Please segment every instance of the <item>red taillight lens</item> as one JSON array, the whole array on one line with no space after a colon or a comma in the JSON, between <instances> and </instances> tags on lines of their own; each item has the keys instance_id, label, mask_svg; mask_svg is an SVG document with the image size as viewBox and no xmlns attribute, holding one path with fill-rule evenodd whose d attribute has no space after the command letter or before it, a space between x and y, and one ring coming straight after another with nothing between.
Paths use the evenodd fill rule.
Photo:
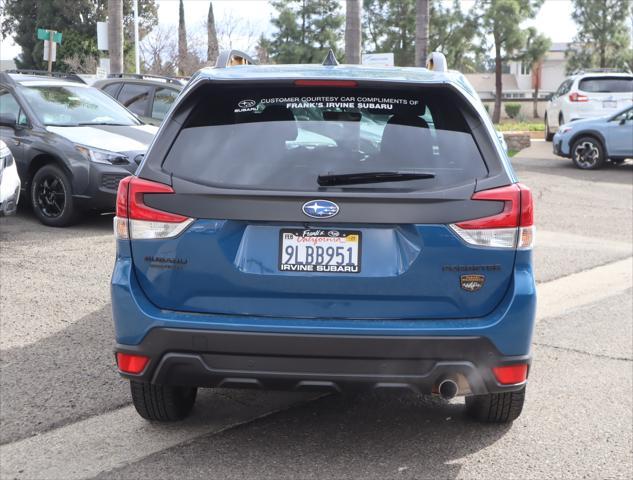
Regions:
<instances>
[{"instance_id":1,"label":"red taillight lens","mask_svg":"<svg viewBox=\"0 0 633 480\"><path fill-rule=\"evenodd\" d=\"M178 235L192 223L193 219L177 214L161 211L146 205L144 201L145 194L173 194L174 190L168 185L139 178L135 176L130 176L123 179L119 184L117 196L117 215L114 220L115 237L122 240L131 239L145 239L170 238Z\"/></svg>"},{"instance_id":2,"label":"red taillight lens","mask_svg":"<svg viewBox=\"0 0 633 480\"><path fill-rule=\"evenodd\" d=\"M580 94L576 92L574 92L569 95L569 100L572 102L588 102L589 98L585 95Z\"/></svg>"},{"instance_id":3,"label":"red taillight lens","mask_svg":"<svg viewBox=\"0 0 633 480\"><path fill-rule=\"evenodd\" d=\"M130 219L162 222L179 223L187 220L187 217L180 215L161 211L148 206L144 202L144 194L173 194L174 192L171 186L134 177L129 181L128 207L128 215Z\"/></svg>"},{"instance_id":4,"label":"red taillight lens","mask_svg":"<svg viewBox=\"0 0 633 480\"><path fill-rule=\"evenodd\" d=\"M477 192L472 196L472 200L499 201L505 201L504 211L494 216L456 223L461 229L509 228L521 226L533 226L533 205L531 192L528 187L518 183L504 187Z\"/></svg>"},{"instance_id":5,"label":"red taillight lens","mask_svg":"<svg viewBox=\"0 0 633 480\"><path fill-rule=\"evenodd\" d=\"M122 218L128 218L128 203L129 187L130 181L135 177L129 176L122 179L119 183L117 192L116 209L116 213L117 217Z\"/></svg>"},{"instance_id":6,"label":"red taillight lens","mask_svg":"<svg viewBox=\"0 0 633 480\"><path fill-rule=\"evenodd\" d=\"M498 383L505 385L510 385L522 383L527 379L528 368L528 364L517 364L515 365L510 365L492 368L492 370Z\"/></svg>"},{"instance_id":7,"label":"red taillight lens","mask_svg":"<svg viewBox=\"0 0 633 480\"><path fill-rule=\"evenodd\" d=\"M181 215L161 211L148 206L144 202L144 195L149 193L153 194L157 193L174 194L173 188L168 185L146 180L133 176L129 176L121 180L118 187L117 198L117 207L116 211L117 217L161 222L168 222L179 223L184 221L188 218Z\"/></svg>"},{"instance_id":8,"label":"red taillight lens","mask_svg":"<svg viewBox=\"0 0 633 480\"><path fill-rule=\"evenodd\" d=\"M295 80L294 85L297 86L312 86L310 87L318 86L341 87L358 87L358 82L351 80Z\"/></svg>"},{"instance_id":9,"label":"red taillight lens","mask_svg":"<svg viewBox=\"0 0 633 480\"><path fill-rule=\"evenodd\" d=\"M472 200L483 201L504 201L504 208L500 213L487 217L460 222L450 226L465 242L474 245L495 248L514 248L527 249L532 247L533 241L533 203L531 191L525 186L517 183L508 186L477 192L472 196Z\"/></svg>"},{"instance_id":10,"label":"red taillight lens","mask_svg":"<svg viewBox=\"0 0 633 480\"><path fill-rule=\"evenodd\" d=\"M121 372L131 374L140 374L145 368L149 361L149 357L141 355L129 354L120 352L116 352L116 358L118 367Z\"/></svg>"}]
</instances>

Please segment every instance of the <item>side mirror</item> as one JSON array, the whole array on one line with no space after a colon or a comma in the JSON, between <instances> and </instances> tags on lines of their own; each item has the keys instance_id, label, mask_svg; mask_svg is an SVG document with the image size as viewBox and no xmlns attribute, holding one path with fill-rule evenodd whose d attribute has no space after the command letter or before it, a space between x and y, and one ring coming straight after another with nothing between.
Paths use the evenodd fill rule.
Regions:
<instances>
[{"instance_id":1,"label":"side mirror","mask_svg":"<svg viewBox=\"0 0 633 480\"><path fill-rule=\"evenodd\" d=\"M17 118L14 114L9 112L4 112L6 113L0 113L0 126L2 126L14 128L17 126Z\"/></svg>"},{"instance_id":2,"label":"side mirror","mask_svg":"<svg viewBox=\"0 0 633 480\"><path fill-rule=\"evenodd\" d=\"M551 101L554 97L554 95L555 94L551 93L549 94L544 98L548 101Z\"/></svg>"}]
</instances>

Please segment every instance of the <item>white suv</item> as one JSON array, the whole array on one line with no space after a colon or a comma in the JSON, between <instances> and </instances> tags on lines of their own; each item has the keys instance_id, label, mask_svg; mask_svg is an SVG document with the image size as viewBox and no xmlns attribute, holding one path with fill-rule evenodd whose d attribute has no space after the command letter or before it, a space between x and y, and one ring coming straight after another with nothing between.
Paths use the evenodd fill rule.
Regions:
<instances>
[{"instance_id":1,"label":"white suv","mask_svg":"<svg viewBox=\"0 0 633 480\"><path fill-rule=\"evenodd\" d=\"M616 73L598 72L590 73L584 72L567 78L559 87L552 97L547 106L545 117L545 127L546 139L550 141L559 126L578 119L604 116L615 112L633 103L633 73Z\"/></svg>"}]
</instances>

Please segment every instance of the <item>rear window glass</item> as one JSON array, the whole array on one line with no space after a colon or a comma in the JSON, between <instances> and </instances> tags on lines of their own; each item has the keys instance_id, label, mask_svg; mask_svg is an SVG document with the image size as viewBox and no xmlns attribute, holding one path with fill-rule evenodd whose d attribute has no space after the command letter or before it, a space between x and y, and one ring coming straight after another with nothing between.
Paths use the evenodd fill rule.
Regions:
<instances>
[{"instance_id":1,"label":"rear window glass","mask_svg":"<svg viewBox=\"0 0 633 480\"><path fill-rule=\"evenodd\" d=\"M294 87L253 89L208 86L198 91L195 108L177 137L163 165L164 169L177 177L204 184L226 188L266 189L296 191L373 190L431 190L468 183L487 174L487 169L465 120L456 94L444 88L414 89ZM374 172L428 173L430 178L346 185L319 186L319 176L354 174L370 174Z\"/></svg>"},{"instance_id":2,"label":"rear window glass","mask_svg":"<svg viewBox=\"0 0 633 480\"><path fill-rule=\"evenodd\" d=\"M579 90L596 93L616 93L633 92L633 77L592 77L580 80L579 85Z\"/></svg>"}]
</instances>

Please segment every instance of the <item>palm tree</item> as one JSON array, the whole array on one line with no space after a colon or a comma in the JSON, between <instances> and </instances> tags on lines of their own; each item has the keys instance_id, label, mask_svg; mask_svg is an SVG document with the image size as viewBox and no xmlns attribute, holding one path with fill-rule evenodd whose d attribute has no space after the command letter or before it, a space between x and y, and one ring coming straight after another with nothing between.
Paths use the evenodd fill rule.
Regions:
<instances>
[{"instance_id":1,"label":"palm tree","mask_svg":"<svg viewBox=\"0 0 633 480\"><path fill-rule=\"evenodd\" d=\"M415 48L415 65L419 67L425 66L426 60L428 53L429 29L429 0L416 0L416 25Z\"/></svg>"},{"instance_id":2,"label":"palm tree","mask_svg":"<svg viewBox=\"0 0 633 480\"><path fill-rule=\"evenodd\" d=\"M346 16L345 39L345 62L349 64L361 64L361 44L362 40L361 27L361 12L362 8L361 4L361 0L346 0Z\"/></svg>"},{"instance_id":3,"label":"palm tree","mask_svg":"<svg viewBox=\"0 0 633 480\"><path fill-rule=\"evenodd\" d=\"M187 55L187 43L185 21L183 0L180 0L179 9L178 37L178 69L180 75L185 75Z\"/></svg>"},{"instance_id":4,"label":"palm tree","mask_svg":"<svg viewBox=\"0 0 633 480\"><path fill-rule=\"evenodd\" d=\"M123 4L122 0L108 0L108 36L110 67L110 73L123 73Z\"/></svg>"}]
</instances>

